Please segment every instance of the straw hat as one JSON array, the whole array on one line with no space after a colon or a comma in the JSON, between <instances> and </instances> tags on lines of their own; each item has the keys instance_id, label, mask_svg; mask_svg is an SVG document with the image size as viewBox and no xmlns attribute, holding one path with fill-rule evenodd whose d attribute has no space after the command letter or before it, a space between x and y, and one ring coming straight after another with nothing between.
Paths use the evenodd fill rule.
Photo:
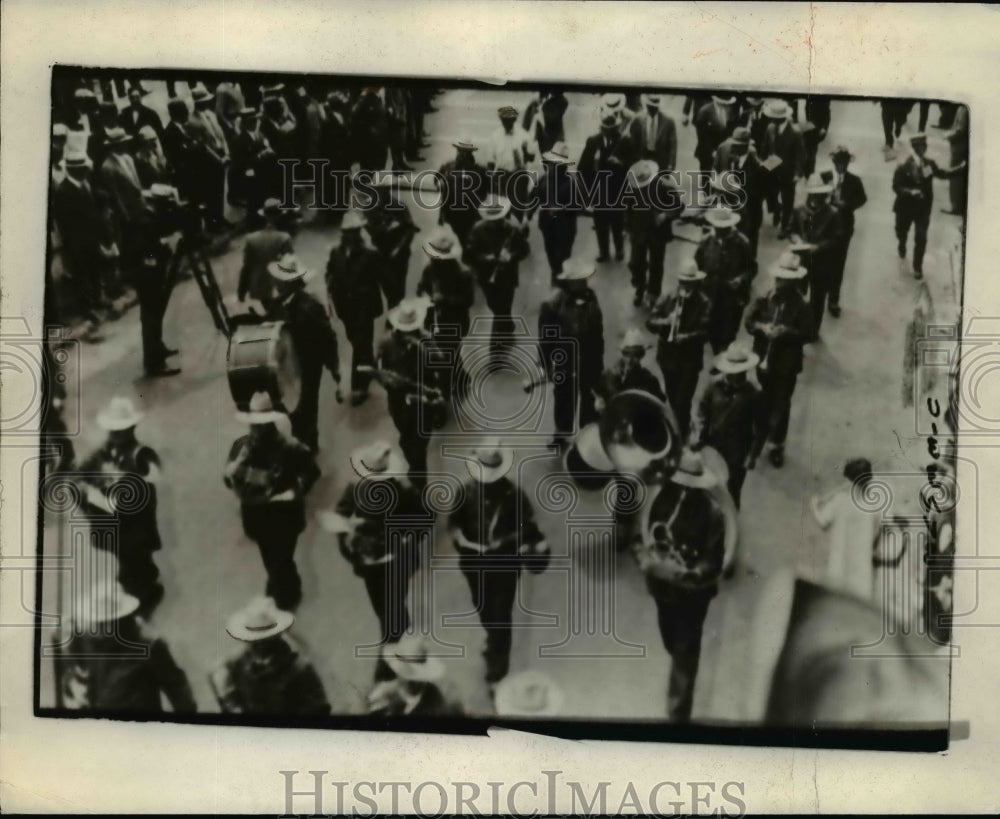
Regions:
<instances>
[{"instance_id":1,"label":"straw hat","mask_svg":"<svg viewBox=\"0 0 1000 819\"><path fill-rule=\"evenodd\" d=\"M284 83L277 83L275 84L262 86L261 91L264 98L280 95L284 89Z\"/></svg>"},{"instance_id":2,"label":"straw hat","mask_svg":"<svg viewBox=\"0 0 1000 819\"><path fill-rule=\"evenodd\" d=\"M624 94L619 94L607 93L600 96L600 100L601 106L606 109L613 112L617 112L623 109L625 104L626 99Z\"/></svg>"},{"instance_id":3,"label":"straw hat","mask_svg":"<svg viewBox=\"0 0 1000 819\"><path fill-rule=\"evenodd\" d=\"M805 189L807 196L812 196L827 195L832 193L832 186L826 183L819 174L814 174L806 181Z\"/></svg>"},{"instance_id":4,"label":"straw hat","mask_svg":"<svg viewBox=\"0 0 1000 819\"><path fill-rule=\"evenodd\" d=\"M562 272L556 276L557 281L566 281L583 280L588 278L595 272L596 268L594 264L579 258L572 258L567 260L563 263Z\"/></svg>"},{"instance_id":5,"label":"straw hat","mask_svg":"<svg viewBox=\"0 0 1000 819\"><path fill-rule=\"evenodd\" d=\"M655 160L649 159L642 159L633 164L629 169L627 175L627 180L629 187L639 189L644 188L649 185L659 172L659 165Z\"/></svg>"},{"instance_id":6,"label":"straw hat","mask_svg":"<svg viewBox=\"0 0 1000 819\"><path fill-rule=\"evenodd\" d=\"M763 116L774 119L785 119L789 117L792 112L790 107L786 101L773 99L766 102L763 109Z\"/></svg>"},{"instance_id":7,"label":"straw hat","mask_svg":"<svg viewBox=\"0 0 1000 819\"><path fill-rule=\"evenodd\" d=\"M659 106L661 102L661 96L658 94L644 94L640 96L643 105Z\"/></svg>"},{"instance_id":8,"label":"straw hat","mask_svg":"<svg viewBox=\"0 0 1000 819\"><path fill-rule=\"evenodd\" d=\"M718 228L729 228L734 227L740 223L741 217L729 208L719 207L708 211L705 216L706 221L712 226Z\"/></svg>"},{"instance_id":9,"label":"straw hat","mask_svg":"<svg viewBox=\"0 0 1000 819\"><path fill-rule=\"evenodd\" d=\"M65 138L68 136L69 130L65 124L61 123L54 123L52 127L52 137Z\"/></svg>"},{"instance_id":10,"label":"straw hat","mask_svg":"<svg viewBox=\"0 0 1000 819\"><path fill-rule=\"evenodd\" d=\"M99 412L96 419L99 426L106 431L118 431L133 428L144 416L142 412L136 409L131 399L124 397L114 397L104 409Z\"/></svg>"},{"instance_id":11,"label":"straw hat","mask_svg":"<svg viewBox=\"0 0 1000 819\"><path fill-rule=\"evenodd\" d=\"M233 614L227 622L226 630L233 638L246 642L253 642L266 639L283 633L289 629L296 619L291 612L278 609L273 599L269 597L257 597L242 609Z\"/></svg>"},{"instance_id":12,"label":"straw hat","mask_svg":"<svg viewBox=\"0 0 1000 819\"><path fill-rule=\"evenodd\" d=\"M472 449L473 460L467 460L466 465L469 472L472 477L482 483L492 483L507 474L513 466L513 451L508 447L502 446L499 436L488 439Z\"/></svg>"},{"instance_id":13,"label":"straw hat","mask_svg":"<svg viewBox=\"0 0 1000 819\"><path fill-rule=\"evenodd\" d=\"M342 232L349 230L357 230L366 226L367 222L365 215L362 211L352 208L347 211L342 219L341 228Z\"/></svg>"},{"instance_id":14,"label":"straw hat","mask_svg":"<svg viewBox=\"0 0 1000 819\"><path fill-rule=\"evenodd\" d=\"M712 100L716 103L722 105L734 105L736 102L736 98L732 95L724 96L712 95Z\"/></svg>"},{"instance_id":15,"label":"straw hat","mask_svg":"<svg viewBox=\"0 0 1000 819\"><path fill-rule=\"evenodd\" d=\"M255 107L247 106L240 109L239 114L241 118L245 119L253 117L257 117L260 115L258 110Z\"/></svg>"},{"instance_id":16,"label":"straw hat","mask_svg":"<svg viewBox=\"0 0 1000 819\"><path fill-rule=\"evenodd\" d=\"M281 203L279 199L272 197L266 199L261 207L258 211L259 215L270 218L274 218L281 215Z\"/></svg>"},{"instance_id":17,"label":"straw hat","mask_svg":"<svg viewBox=\"0 0 1000 819\"><path fill-rule=\"evenodd\" d=\"M388 313L387 317L390 324L395 330L402 332L410 332L418 330L423 327L429 307L429 302L422 298L409 298L402 301Z\"/></svg>"},{"instance_id":18,"label":"straw hat","mask_svg":"<svg viewBox=\"0 0 1000 819\"><path fill-rule=\"evenodd\" d=\"M543 154L541 158L545 162L556 165L560 165L575 164L569 157L569 151L565 142L558 142L547 152Z\"/></svg>"},{"instance_id":19,"label":"straw hat","mask_svg":"<svg viewBox=\"0 0 1000 819\"><path fill-rule=\"evenodd\" d=\"M394 673L401 679L409 681L428 682L437 681L444 677L445 671L444 665L439 658L428 656L427 646L421 637L415 634L407 634L396 643L385 644L382 649L382 658Z\"/></svg>"},{"instance_id":20,"label":"straw hat","mask_svg":"<svg viewBox=\"0 0 1000 819\"><path fill-rule=\"evenodd\" d=\"M80 602L79 608L74 613L74 619L78 626L93 627L103 623L113 622L135 613L141 606L139 599L127 593L118 582L105 582L92 588L88 594Z\"/></svg>"},{"instance_id":21,"label":"straw hat","mask_svg":"<svg viewBox=\"0 0 1000 819\"><path fill-rule=\"evenodd\" d=\"M301 265L295 255L290 253L286 253L279 259L268 264L267 270L270 275L277 280L283 282L292 282L301 280L309 276L311 272Z\"/></svg>"},{"instance_id":22,"label":"straw hat","mask_svg":"<svg viewBox=\"0 0 1000 819\"><path fill-rule=\"evenodd\" d=\"M497 684L494 698L497 714L503 716L546 717L560 714L564 699L563 692L549 676L537 670L530 669L505 678Z\"/></svg>"},{"instance_id":23,"label":"straw hat","mask_svg":"<svg viewBox=\"0 0 1000 819\"><path fill-rule=\"evenodd\" d=\"M96 95L91 89L85 88L79 88L74 91L74 99L78 100L89 99L96 99Z\"/></svg>"},{"instance_id":24,"label":"straw hat","mask_svg":"<svg viewBox=\"0 0 1000 819\"><path fill-rule=\"evenodd\" d=\"M698 269L697 263L692 259L685 263L678 274L678 282L684 282L693 283L701 281L707 278L707 273Z\"/></svg>"},{"instance_id":25,"label":"straw hat","mask_svg":"<svg viewBox=\"0 0 1000 819\"><path fill-rule=\"evenodd\" d=\"M445 228L441 228L433 233L423 245L424 252L432 259L442 260L461 259L462 255L462 248L457 236L452 231Z\"/></svg>"},{"instance_id":26,"label":"straw hat","mask_svg":"<svg viewBox=\"0 0 1000 819\"><path fill-rule=\"evenodd\" d=\"M725 350L715 357L713 364L716 370L725 374L735 374L749 371L755 368L759 362L759 356L738 342L734 342Z\"/></svg>"},{"instance_id":27,"label":"straw hat","mask_svg":"<svg viewBox=\"0 0 1000 819\"><path fill-rule=\"evenodd\" d=\"M179 194L175 186L159 183L154 183L150 186L149 193L150 197L156 199L169 199L175 201L179 201Z\"/></svg>"},{"instance_id":28,"label":"straw hat","mask_svg":"<svg viewBox=\"0 0 1000 819\"><path fill-rule=\"evenodd\" d=\"M620 350L623 351L632 349L636 349L645 351L653 346L648 341L641 329L632 327L628 329L625 333L620 345Z\"/></svg>"},{"instance_id":29,"label":"straw hat","mask_svg":"<svg viewBox=\"0 0 1000 819\"><path fill-rule=\"evenodd\" d=\"M152 126L144 125L138 130L138 135L146 141L153 141L158 139L158 136Z\"/></svg>"},{"instance_id":30,"label":"straw hat","mask_svg":"<svg viewBox=\"0 0 1000 819\"><path fill-rule=\"evenodd\" d=\"M351 465L360 478L375 480L384 479L407 474L408 468L406 463L400 454L396 452L388 442L380 440L355 450L350 456Z\"/></svg>"},{"instance_id":31,"label":"straw hat","mask_svg":"<svg viewBox=\"0 0 1000 819\"><path fill-rule=\"evenodd\" d=\"M808 269L802 265L798 256L792 252L785 252L772 267L771 272L775 278L786 279L801 279L808 273Z\"/></svg>"},{"instance_id":32,"label":"straw hat","mask_svg":"<svg viewBox=\"0 0 1000 819\"><path fill-rule=\"evenodd\" d=\"M511 209L511 203L508 198L495 194L490 194L478 208L478 212L481 218L488 221L504 219L509 213Z\"/></svg>"},{"instance_id":33,"label":"straw hat","mask_svg":"<svg viewBox=\"0 0 1000 819\"><path fill-rule=\"evenodd\" d=\"M276 410L270 395L264 391L258 391L253 394L249 402L247 412L236 412L235 418L243 423L256 424L274 423L285 416Z\"/></svg>"},{"instance_id":34,"label":"straw hat","mask_svg":"<svg viewBox=\"0 0 1000 819\"><path fill-rule=\"evenodd\" d=\"M733 131L730 137L730 141L735 144L744 145L749 145L751 138L750 130L744 126L737 126Z\"/></svg>"},{"instance_id":35,"label":"straw hat","mask_svg":"<svg viewBox=\"0 0 1000 819\"><path fill-rule=\"evenodd\" d=\"M191 95L193 102L198 103L210 101L215 97L215 94L208 90L204 85L205 84L198 82L191 92Z\"/></svg>"},{"instance_id":36,"label":"straw hat","mask_svg":"<svg viewBox=\"0 0 1000 819\"><path fill-rule=\"evenodd\" d=\"M695 452L689 449L683 449L676 470L670 478L675 483L690 488L709 489L720 483L719 477L707 468L701 453Z\"/></svg>"},{"instance_id":37,"label":"straw hat","mask_svg":"<svg viewBox=\"0 0 1000 819\"><path fill-rule=\"evenodd\" d=\"M477 151L478 147L471 139L463 138L451 144L457 149L464 151Z\"/></svg>"},{"instance_id":38,"label":"straw hat","mask_svg":"<svg viewBox=\"0 0 1000 819\"><path fill-rule=\"evenodd\" d=\"M89 167L93 164L85 150L79 147L74 147L69 150L64 157L64 163L67 168L80 167Z\"/></svg>"},{"instance_id":39,"label":"straw hat","mask_svg":"<svg viewBox=\"0 0 1000 819\"><path fill-rule=\"evenodd\" d=\"M105 144L109 146L124 144L129 142L133 139L123 128L110 128L106 133Z\"/></svg>"}]
</instances>

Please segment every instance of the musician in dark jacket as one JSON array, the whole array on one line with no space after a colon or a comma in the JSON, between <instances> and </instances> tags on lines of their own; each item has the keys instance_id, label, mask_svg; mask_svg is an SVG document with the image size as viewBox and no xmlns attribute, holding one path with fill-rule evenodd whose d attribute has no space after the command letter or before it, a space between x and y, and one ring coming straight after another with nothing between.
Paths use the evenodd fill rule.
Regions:
<instances>
[{"instance_id":1,"label":"musician in dark jacket","mask_svg":"<svg viewBox=\"0 0 1000 819\"><path fill-rule=\"evenodd\" d=\"M393 188L392 177L386 175L377 178L374 182L376 194L372 208L367 211L367 230L373 246L381 255L381 285L387 310L395 307L405 295L412 240L415 234L419 232L407 207L401 201Z\"/></svg>"},{"instance_id":2,"label":"musician in dark jacket","mask_svg":"<svg viewBox=\"0 0 1000 819\"><path fill-rule=\"evenodd\" d=\"M350 457L351 465L359 479L347 485L334 511L320 512L319 519L322 528L336 536L340 552L363 582L379 624L379 643L395 643L410 630L411 620L407 606L407 597L412 577L419 567L421 550L426 544L426 535L413 525L415 518L427 518L419 495L407 478L407 463L387 442L377 441L353 451ZM378 662L375 680L392 678L383 662Z\"/></svg>"},{"instance_id":3,"label":"musician in dark jacket","mask_svg":"<svg viewBox=\"0 0 1000 819\"><path fill-rule=\"evenodd\" d=\"M477 219L477 209L487 192L489 187L486 169L475 161L475 152L479 149L471 140L462 139L452 144L457 151L454 159L443 164L438 171L438 183L441 194L438 224L449 226L464 246L467 240L467 234Z\"/></svg>"},{"instance_id":4,"label":"musician in dark jacket","mask_svg":"<svg viewBox=\"0 0 1000 819\"><path fill-rule=\"evenodd\" d=\"M742 487L748 470L753 469L765 443L767 432L767 414L761 390L747 378L747 373L759 364L758 356L739 343L733 343L714 359L714 367L722 376L710 382L702 395L693 424L689 446L695 452L708 445L716 450L725 461L729 472L727 487L738 509Z\"/></svg>"},{"instance_id":5,"label":"musician in dark jacket","mask_svg":"<svg viewBox=\"0 0 1000 819\"><path fill-rule=\"evenodd\" d=\"M362 89L350 112L349 119L349 128L353 146L352 154L359 162L361 170L375 171L384 169L387 163L389 152L389 124L385 105L379 94L380 89L370 87Z\"/></svg>"},{"instance_id":6,"label":"musician in dark jacket","mask_svg":"<svg viewBox=\"0 0 1000 819\"><path fill-rule=\"evenodd\" d=\"M749 240L753 274L757 274L757 250L760 230L763 220L763 210L768 184L768 173L761 165L759 155L752 149L749 129L738 125L729 139L722 143L716 151L713 169L720 175L719 180L723 187L730 191L740 191L744 194L742 204L734 208L740 219L739 225L740 231Z\"/></svg>"},{"instance_id":7,"label":"musician in dark jacket","mask_svg":"<svg viewBox=\"0 0 1000 819\"><path fill-rule=\"evenodd\" d=\"M803 264L809 271L810 306L814 316L812 332L808 340L815 341L818 337L831 283L835 278L843 232L840 214L830 201L833 186L823 183L821 179L814 177L806 184L806 204L794 210L789 226L794 250L800 254Z\"/></svg>"},{"instance_id":8,"label":"musician in dark jacket","mask_svg":"<svg viewBox=\"0 0 1000 819\"><path fill-rule=\"evenodd\" d=\"M274 317L284 322L292 337L300 368L301 388L298 406L290 415L293 434L315 454L318 450L318 407L321 376L324 368L329 371L335 383L338 403L341 399L340 388L341 379L337 338L326 309L316 298L305 289L305 280L310 274L292 254L286 254L268 266L269 273L276 283Z\"/></svg>"},{"instance_id":9,"label":"musician in dark jacket","mask_svg":"<svg viewBox=\"0 0 1000 819\"><path fill-rule=\"evenodd\" d=\"M768 204L775 226L780 226L779 238L785 238L794 206L796 180L804 175L805 165L805 146L799 126L791 122L792 110L786 101L774 100L764 106L764 115L770 120L765 133L764 145L760 152L763 161L775 156L782 163L770 171Z\"/></svg>"},{"instance_id":10,"label":"musician in dark jacket","mask_svg":"<svg viewBox=\"0 0 1000 819\"><path fill-rule=\"evenodd\" d=\"M595 389L597 410L601 413L614 397L626 390L641 390L663 401L666 397L658 379L654 373L643 365L642 361L650 345L646 344L642 332L637 328L628 328L620 345L621 358L616 364L604 371Z\"/></svg>"},{"instance_id":11,"label":"musician in dark jacket","mask_svg":"<svg viewBox=\"0 0 1000 819\"><path fill-rule=\"evenodd\" d=\"M514 294L519 282L519 264L529 253L526 231L527 227L515 223L509 216L511 209L510 200L501 196L489 195L479 210L481 218L470 232L463 258L471 269L484 293L488 307L493 313L491 349L493 355L500 355L514 343L513 335L515 328L512 313Z\"/></svg>"},{"instance_id":12,"label":"musician in dark jacket","mask_svg":"<svg viewBox=\"0 0 1000 819\"><path fill-rule=\"evenodd\" d=\"M737 228L741 221L739 215L726 208L714 208L705 215L712 232L700 242L694 257L697 267L707 274L706 288L712 302L709 320L709 339L714 353L718 354L736 338L745 307L749 303L751 284L754 272L752 252L749 241Z\"/></svg>"},{"instance_id":13,"label":"musician in dark jacket","mask_svg":"<svg viewBox=\"0 0 1000 819\"><path fill-rule=\"evenodd\" d=\"M445 678L445 667L439 658L430 655L426 643L418 634L408 634L397 642L385 644L382 649L382 663L393 678L377 681L368 695L368 714L377 717L396 717L403 716L426 717L463 717L464 710L459 697Z\"/></svg>"},{"instance_id":14,"label":"musician in dark jacket","mask_svg":"<svg viewBox=\"0 0 1000 819\"><path fill-rule=\"evenodd\" d=\"M392 333L379 344L377 357L378 377L387 393L389 413L399 433L399 447L408 463L410 481L422 489L427 479L427 452L432 432L443 424L446 407L442 382L442 367L430 365L435 352L432 338L424 329L429 307L427 300L422 298L403 299L388 315Z\"/></svg>"},{"instance_id":15,"label":"musician in dark jacket","mask_svg":"<svg viewBox=\"0 0 1000 819\"><path fill-rule=\"evenodd\" d=\"M679 191L666 175L662 175L654 160L642 159L628 169L627 182L631 196L625 219L631 247L629 263L632 284L635 290L633 304L638 307L646 296L652 305L661 296L666 246L673 238L673 220L680 216L684 207Z\"/></svg>"},{"instance_id":16,"label":"musician in dark jacket","mask_svg":"<svg viewBox=\"0 0 1000 819\"><path fill-rule=\"evenodd\" d=\"M487 683L493 686L508 674L512 639L512 617L518 582L522 568L538 573L546 568L549 558L549 549L534 519L534 511L528 497L507 474L513 466L513 452L494 437L475 448L467 465L472 477L466 484L459 503L449 514L448 525L459 556L459 567L469 586L473 602L487 635L484 657Z\"/></svg>"},{"instance_id":17,"label":"musician in dark jacket","mask_svg":"<svg viewBox=\"0 0 1000 819\"><path fill-rule=\"evenodd\" d=\"M128 398L116 397L97 416L97 424L109 434L106 443L80 462L78 475L83 493L81 508L95 534L93 541L98 548L116 555L117 580L125 591L139 600L146 615L163 598L164 590L153 555L162 546L157 521L157 485L160 475L160 459L156 451L136 439L135 428L143 416Z\"/></svg>"},{"instance_id":18,"label":"musician in dark jacket","mask_svg":"<svg viewBox=\"0 0 1000 819\"><path fill-rule=\"evenodd\" d=\"M831 154L834 170L825 172L821 176L822 180L832 188L831 203L839 211L841 223L841 237L834 250L834 259L831 263L831 275L828 299L828 310L832 316L837 317L841 314L840 295L849 247L855 226L855 212L866 204L867 197L862 180L856 175L848 171L848 165L854 157L846 147L838 146Z\"/></svg>"},{"instance_id":19,"label":"musician in dark jacket","mask_svg":"<svg viewBox=\"0 0 1000 819\"><path fill-rule=\"evenodd\" d=\"M93 588L74 614L70 641L57 661L59 690L57 704L67 709L94 712L106 711L153 715L163 713L161 695L166 697L174 713L194 713L197 709L186 674L177 664L166 641L137 615L141 602L119 585L107 584Z\"/></svg>"},{"instance_id":20,"label":"musician in dark jacket","mask_svg":"<svg viewBox=\"0 0 1000 819\"><path fill-rule=\"evenodd\" d=\"M475 296L475 284L472 274L462 263L463 250L455 234L443 227L429 237L422 248L429 259L416 288L416 295L428 298L430 303L425 326L439 349L452 362L452 366L441 372L441 385L448 400L455 394L462 395L469 382L461 359L461 345L471 326L470 312Z\"/></svg>"},{"instance_id":21,"label":"musician in dark jacket","mask_svg":"<svg viewBox=\"0 0 1000 819\"><path fill-rule=\"evenodd\" d=\"M737 124L737 103L735 95L719 96L713 95L710 102L706 103L697 111L693 122L697 135L697 143L694 155L699 163L700 171L711 171L716 150L732 133Z\"/></svg>"},{"instance_id":22,"label":"musician in dark jacket","mask_svg":"<svg viewBox=\"0 0 1000 819\"><path fill-rule=\"evenodd\" d=\"M925 134L916 134L909 138L913 153L897 166L893 176L892 188L896 196L893 208L895 215L895 230L898 243L898 254L902 260L906 255L906 247L910 226L914 227L913 269L915 278L921 278L923 274L922 268L930 216L933 204L933 182L934 178L949 179L962 173L966 165L964 161L949 169L942 169L933 160L925 158L927 143Z\"/></svg>"},{"instance_id":23,"label":"musician in dark jacket","mask_svg":"<svg viewBox=\"0 0 1000 819\"><path fill-rule=\"evenodd\" d=\"M581 207L579 194L574 179L568 171L571 163L565 143L559 142L541 156L543 171L530 197L529 218L537 211L539 229L542 234L546 256L550 269L551 281L554 285L564 263L571 255L577 232L577 220Z\"/></svg>"},{"instance_id":24,"label":"musician in dark jacket","mask_svg":"<svg viewBox=\"0 0 1000 819\"><path fill-rule=\"evenodd\" d=\"M562 273L557 277L557 290L541 305L538 321L539 347L547 377L553 384L555 443L564 447L569 436L596 419L598 414L594 402L594 389L603 370L604 352L604 333L602 312L596 295L586 281L595 271L594 264L571 258L564 264Z\"/></svg>"},{"instance_id":25,"label":"musician in dark jacket","mask_svg":"<svg viewBox=\"0 0 1000 819\"><path fill-rule=\"evenodd\" d=\"M277 607L272 599L263 597L254 600L230 617L226 629L230 636L246 644L240 653L222 662L209 676L209 682L223 713L293 716L324 716L330 713L330 706L319 675L301 647L286 634L294 621L294 615Z\"/></svg>"},{"instance_id":26,"label":"musician in dark jacket","mask_svg":"<svg viewBox=\"0 0 1000 819\"><path fill-rule=\"evenodd\" d=\"M274 599L278 607L290 611L297 607L302 597L301 580L293 557L298 537L305 527L305 495L319 477L320 471L310 450L294 439L285 438L275 424L283 415L274 409L271 398L265 391L253 394L246 412L237 413L237 419L250 425L249 434L241 437L233 444L225 466L224 483L237 494L240 503L242 523L246 536L257 543L267 575L266 595Z\"/></svg>"},{"instance_id":27,"label":"musician in dark jacket","mask_svg":"<svg viewBox=\"0 0 1000 819\"><path fill-rule=\"evenodd\" d=\"M709 296L703 290L706 274L698 269L693 261L679 273L676 291L665 295L654 307L647 322L647 328L658 335L657 361L661 370L667 398L683 434L687 434L693 398L704 363L704 345L708 338L711 303Z\"/></svg>"},{"instance_id":28,"label":"musician in dark jacket","mask_svg":"<svg viewBox=\"0 0 1000 819\"><path fill-rule=\"evenodd\" d=\"M782 466L792 398L798 375L803 365L803 346L812 331L813 316L798 287L798 282L808 273L795 254L786 253L779 260L772 272L775 278L775 288L754 303L745 321L746 330L754 337L754 353L761 359L757 369L757 379L763 389L768 415L768 439L772 446L768 458L775 467Z\"/></svg>"},{"instance_id":29,"label":"musician in dark jacket","mask_svg":"<svg viewBox=\"0 0 1000 819\"><path fill-rule=\"evenodd\" d=\"M352 348L351 393L351 406L358 406L367 399L371 375L358 369L374 364L374 322L384 312L380 287L382 262L377 251L365 244L362 232L367 220L359 210L349 210L342 221L340 244L331 250L326 271L326 284L330 301L337 316L343 323L346 337Z\"/></svg>"},{"instance_id":30,"label":"musician in dark jacket","mask_svg":"<svg viewBox=\"0 0 1000 819\"><path fill-rule=\"evenodd\" d=\"M620 261L624 258L624 206L620 203L625 181L624 167L613 158L621 137L619 119L614 113L608 113L602 118L600 132L587 138L578 166L581 182L592 197L594 228L597 235L599 250L598 263L608 262L610 258L610 240L614 240L615 260Z\"/></svg>"}]
</instances>

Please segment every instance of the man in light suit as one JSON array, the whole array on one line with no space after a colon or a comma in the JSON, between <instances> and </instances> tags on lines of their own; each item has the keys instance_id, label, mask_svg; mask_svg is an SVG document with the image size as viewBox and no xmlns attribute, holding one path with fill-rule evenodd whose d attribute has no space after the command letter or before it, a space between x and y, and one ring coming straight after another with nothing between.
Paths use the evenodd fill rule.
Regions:
<instances>
[{"instance_id":1,"label":"man in light suit","mask_svg":"<svg viewBox=\"0 0 1000 819\"><path fill-rule=\"evenodd\" d=\"M671 171L676 168L677 145L676 126L674 120L660 110L661 97L657 94L646 94L643 98L645 110L634 117L629 125L627 138L620 143L616 155L627 169L640 159L653 159L661 171Z\"/></svg>"},{"instance_id":2,"label":"man in light suit","mask_svg":"<svg viewBox=\"0 0 1000 819\"><path fill-rule=\"evenodd\" d=\"M140 233L151 218L151 211L144 198L140 178L133 158L128 150L132 140L123 129L115 128L108 131L106 146L109 152L100 169L101 186L108 196L111 210L117 224L120 246L122 271L127 275L136 275L141 260Z\"/></svg>"},{"instance_id":3,"label":"man in light suit","mask_svg":"<svg viewBox=\"0 0 1000 819\"><path fill-rule=\"evenodd\" d=\"M218 228L230 227L224 218L224 197L227 168L230 163L230 152L224 132L213 109L215 96L200 83L191 91L195 109L189 124L189 131L200 137L201 149L199 166L202 172L201 182L203 194L200 198L207 207L207 218L211 225Z\"/></svg>"}]
</instances>

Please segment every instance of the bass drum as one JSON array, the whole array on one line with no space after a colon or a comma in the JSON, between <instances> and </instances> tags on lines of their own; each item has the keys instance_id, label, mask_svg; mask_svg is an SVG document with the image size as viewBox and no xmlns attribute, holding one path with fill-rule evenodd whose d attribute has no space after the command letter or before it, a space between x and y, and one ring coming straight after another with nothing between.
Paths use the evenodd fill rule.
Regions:
<instances>
[{"instance_id":1,"label":"bass drum","mask_svg":"<svg viewBox=\"0 0 1000 819\"><path fill-rule=\"evenodd\" d=\"M276 407L287 413L293 412L298 406L301 390L301 380L299 364L292 337L282 321L243 321L234 330L230 340L227 356L227 377L232 396L238 408L246 412L252 395L256 392L263 391L269 394Z\"/></svg>"}]
</instances>

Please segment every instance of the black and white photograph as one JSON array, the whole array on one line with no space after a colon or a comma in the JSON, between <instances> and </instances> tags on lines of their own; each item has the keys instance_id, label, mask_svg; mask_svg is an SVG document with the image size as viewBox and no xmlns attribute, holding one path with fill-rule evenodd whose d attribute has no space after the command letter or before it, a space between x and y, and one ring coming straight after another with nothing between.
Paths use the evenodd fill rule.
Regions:
<instances>
[{"instance_id":1,"label":"black and white photograph","mask_svg":"<svg viewBox=\"0 0 1000 819\"><path fill-rule=\"evenodd\" d=\"M94 11L103 33L47 55L18 91L5 64L4 92L33 98L31 116L4 119L3 408L3 641L21 643L17 686L1 694L43 732L53 755L94 749L77 776L91 786L112 754L157 754L178 777L164 808L227 810L248 805L285 815L397 809L398 785L421 816L440 798L440 812L652 813L851 809L849 780L833 773L838 758L891 760L871 781L913 781L898 810L916 807L931 765L986 739L965 678L993 632L990 529L1000 316L981 292L989 273L988 173L996 106L947 77L934 83L899 43L926 44L932 13L893 31L901 5L871 11L869 28L830 23L853 4L577 4L508 4L509 20L487 5L430 3L405 47L400 4L324 10L305 1L265 11L206 9L201 25L190 21L191 50L153 38L137 12ZM121 810L153 809L144 776L123 787ZM136 33L121 55L93 47L130 20ZM216 769L204 798L181 770L186 746L191 768ZM969 50L954 66L982 62L983 33L968 30ZM153 2L158 27L175 39L184 26ZM247 790L229 772L257 753ZM108 794L82 795L75 809L108 808ZM7 188L14 173L34 192L29 202ZM55 805L35 786L24 804ZM391 21L382 44L367 28ZM761 753L788 764L767 772Z\"/></svg>"},{"instance_id":2,"label":"black and white photograph","mask_svg":"<svg viewBox=\"0 0 1000 819\"><path fill-rule=\"evenodd\" d=\"M942 729L948 718L950 579L955 507L948 370L933 383L903 355L919 324L959 318L970 111L961 101L769 94L753 88L675 89L546 85L504 88L342 76L95 70L58 66L53 70L46 325L63 330L46 348L51 430L78 418L80 433L54 448L43 479L44 553L71 554L89 569L42 591L65 626L41 642L39 706L119 718L211 714L321 726L340 714L455 726L467 718L644 723L643 736L670 738L671 725ZM896 439L929 397L939 399L942 456Z\"/></svg>"}]
</instances>

